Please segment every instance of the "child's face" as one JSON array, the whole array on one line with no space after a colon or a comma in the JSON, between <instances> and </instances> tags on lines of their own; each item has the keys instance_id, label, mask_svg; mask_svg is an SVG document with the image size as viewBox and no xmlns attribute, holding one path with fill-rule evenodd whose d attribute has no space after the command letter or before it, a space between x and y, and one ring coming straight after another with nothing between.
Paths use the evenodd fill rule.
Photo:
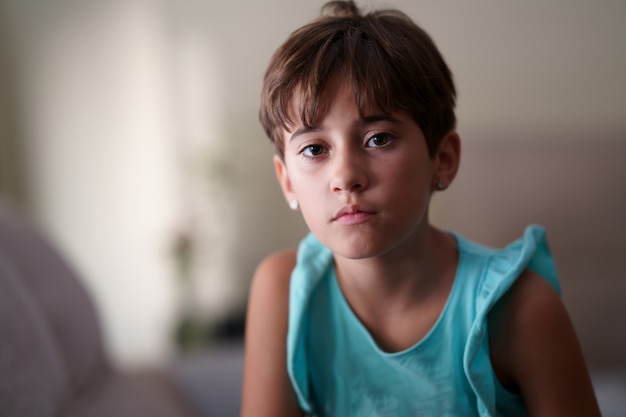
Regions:
<instances>
[{"instance_id":1,"label":"child's face","mask_svg":"<svg viewBox=\"0 0 626 417\"><path fill-rule=\"evenodd\" d=\"M332 92L323 103L319 124L312 129L297 125L282 134L284 142L284 161L275 156L277 175L288 201L297 200L307 225L320 241L338 255L354 259L381 255L399 246L417 244L427 231L427 211L432 188L436 180L438 157L430 159L424 134L408 113L400 112L384 115L374 109L361 118L355 101L350 81L333 83L328 90Z\"/></svg>"}]
</instances>

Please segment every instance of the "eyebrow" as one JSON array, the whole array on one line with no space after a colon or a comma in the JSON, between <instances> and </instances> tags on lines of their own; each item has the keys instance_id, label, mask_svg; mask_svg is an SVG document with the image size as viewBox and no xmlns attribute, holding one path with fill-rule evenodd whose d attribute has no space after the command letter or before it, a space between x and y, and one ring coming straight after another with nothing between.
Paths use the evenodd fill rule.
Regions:
<instances>
[{"instance_id":1,"label":"eyebrow","mask_svg":"<svg viewBox=\"0 0 626 417\"><path fill-rule=\"evenodd\" d=\"M298 136L309 133L319 132L325 130L318 126L311 126L309 127L303 127L297 130L290 136L289 141L293 140Z\"/></svg>"},{"instance_id":2,"label":"eyebrow","mask_svg":"<svg viewBox=\"0 0 626 417\"><path fill-rule=\"evenodd\" d=\"M375 114L362 117L355 123L355 127L360 127L368 125L373 123L380 122L387 122L398 125L406 124L403 121L390 115L384 114ZM296 130L296 131L291 134L289 141L293 140L297 137L304 134L313 133L324 131L324 128L320 126L306 126Z\"/></svg>"}]
</instances>

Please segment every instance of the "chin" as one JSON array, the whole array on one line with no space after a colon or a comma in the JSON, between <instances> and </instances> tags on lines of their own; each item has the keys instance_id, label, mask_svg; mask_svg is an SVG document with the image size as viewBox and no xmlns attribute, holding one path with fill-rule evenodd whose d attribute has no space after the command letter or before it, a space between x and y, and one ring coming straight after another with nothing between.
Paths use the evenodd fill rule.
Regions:
<instances>
[{"instance_id":1,"label":"chin","mask_svg":"<svg viewBox=\"0 0 626 417\"><path fill-rule=\"evenodd\" d=\"M380 238L372 237L358 237L356 236L351 238L343 237L338 239L334 239L330 242L323 242L335 255L348 259L357 260L371 258L384 254L389 248L384 245Z\"/></svg>"}]
</instances>

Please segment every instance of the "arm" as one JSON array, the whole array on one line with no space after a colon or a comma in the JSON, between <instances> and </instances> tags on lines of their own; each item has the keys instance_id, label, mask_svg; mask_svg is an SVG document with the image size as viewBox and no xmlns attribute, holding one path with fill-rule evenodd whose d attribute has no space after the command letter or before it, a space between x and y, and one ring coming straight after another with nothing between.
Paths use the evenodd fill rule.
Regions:
<instances>
[{"instance_id":1,"label":"arm","mask_svg":"<svg viewBox=\"0 0 626 417\"><path fill-rule=\"evenodd\" d=\"M541 277L532 271L526 270L503 299L496 306L490 318L490 344L492 363L497 376L504 386L522 394L530 416L601 416L591 381L576 334L562 301L550 285Z\"/></svg>"},{"instance_id":2,"label":"arm","mask_svg":"<svg viewBox=\"0 0 626 417\"><path fill-rule=\"evenodd\" d=\"M289 286L290 275L295 263L295 251L287 251L270 256L259 265L252 282L247 315L245 345L245 358L241 417L289 417L302 416L298 403L286 370L286 339L288 320Z\"/></svg>"}]
</instances>

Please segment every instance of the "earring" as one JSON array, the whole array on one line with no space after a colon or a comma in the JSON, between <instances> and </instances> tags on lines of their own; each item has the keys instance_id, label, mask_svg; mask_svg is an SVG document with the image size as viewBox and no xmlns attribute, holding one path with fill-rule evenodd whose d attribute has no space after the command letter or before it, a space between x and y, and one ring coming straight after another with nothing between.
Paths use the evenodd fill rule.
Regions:
<instances>
[{"instance_id":1,"label":"earring","mask_svg":"<svg viewBox=\"0 0 626 417\"><path fill-rule=\"evenodd\" d=\"M436 183L436 188L441 191L442 190L444 190L446 188L442 180L440 179L438 179Z\"/></svg>"},{"instance_id":2,"label":"earring","mask_svg":"<svg viewBox=\"0 0 626 417\"><path fill-rule=\"evenodd\" d=\"M289 204L290 208L295 211L299 209L299 204L298 200L291 200Z\"/></svg>"}]
</instances>

